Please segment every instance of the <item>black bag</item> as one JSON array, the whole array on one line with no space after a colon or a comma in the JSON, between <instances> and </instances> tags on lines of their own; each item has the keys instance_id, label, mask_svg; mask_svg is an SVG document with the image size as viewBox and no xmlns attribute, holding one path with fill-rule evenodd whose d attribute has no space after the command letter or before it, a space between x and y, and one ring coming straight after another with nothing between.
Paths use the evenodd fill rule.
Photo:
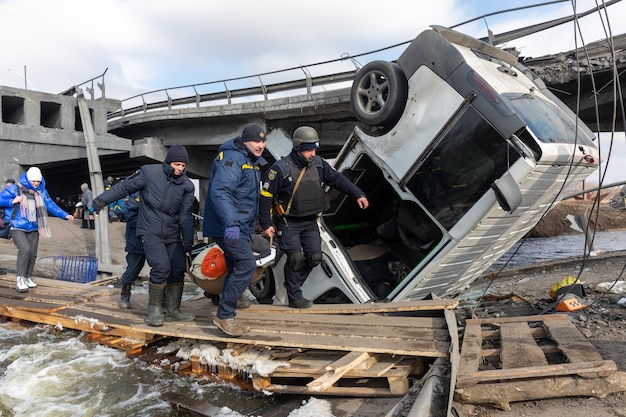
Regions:
<instances>
[{"instance_id":1,"label":"black bag","mask_svg":"<svg viewBox=\"0 0 626 417\"><path fill-rule=\"evenodd\" d=\"M0 217L0 238L9 239L10 237L10 222L4 223L4 222Z\"/></svg>"},{"instance_id":2,"label":"black bag","mask_svg":"<svg viewBox=\"0 0 626 417\"><path fill-rule=\"evenodd\" d=\"M11 221L15 218L18 206L19 203L18 203L14 205L11 216L10 221L5 223L1 217L0 218L0 238L6 239L10 239L11 238L10 229L11 225ZM18 186L18 195L20 195L20 189Z\"/></svg>"}]
</instances>

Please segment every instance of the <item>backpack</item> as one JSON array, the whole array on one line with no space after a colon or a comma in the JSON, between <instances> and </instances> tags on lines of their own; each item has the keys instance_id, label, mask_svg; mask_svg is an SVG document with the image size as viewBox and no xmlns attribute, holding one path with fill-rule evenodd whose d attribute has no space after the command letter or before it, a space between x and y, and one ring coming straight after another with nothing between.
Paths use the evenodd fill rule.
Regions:
<instances>
[{"instance_id":1,"label":"backpack","mask_svg":"<svg viewBox=\"0 0 626 417\"><path fill-rule=\"evenodd\" d=\"M10 233L11 221L13 221L16 215L18 206L19 203L15 203L10 218L9 222L5 223L1 217L0 218L0 238L9 239L10 239L11 235ZM17 195L21 195L19 186L18 185L17 190Z\"/></svg>"}]
</instances>

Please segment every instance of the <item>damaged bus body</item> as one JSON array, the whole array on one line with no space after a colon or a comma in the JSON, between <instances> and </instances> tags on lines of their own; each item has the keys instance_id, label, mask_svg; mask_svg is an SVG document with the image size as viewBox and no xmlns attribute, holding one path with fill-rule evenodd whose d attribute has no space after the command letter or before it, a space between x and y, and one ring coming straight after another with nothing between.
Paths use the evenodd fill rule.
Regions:
<instances>
[{"instance_id":1,"label":"damaged bus body","mask_svg":"<svg viewBox=\"0 0 626 417\"><path fill-rule=\"evenodd\" d=\"M341 193L330 191L332 206L319 221L323 244L323 262L312 271L302 288L304 296L317 302L347 302L398 301L424 299L432 294L442 297L458 294L537 224L550 206L598 168L600 158L593 133L562 102L549 92L543 82L508 53L491 45L445 28L435 26L414 39L396 62L374 61L361 68L355 78L351 92L352 108L361 125L356 127L334 162L336 168L364 190L370 202L368 210L359 210L352 200ZM250 289L260 301L287 303L283 284L284 256Z\"/></svg>"}]
</instances>

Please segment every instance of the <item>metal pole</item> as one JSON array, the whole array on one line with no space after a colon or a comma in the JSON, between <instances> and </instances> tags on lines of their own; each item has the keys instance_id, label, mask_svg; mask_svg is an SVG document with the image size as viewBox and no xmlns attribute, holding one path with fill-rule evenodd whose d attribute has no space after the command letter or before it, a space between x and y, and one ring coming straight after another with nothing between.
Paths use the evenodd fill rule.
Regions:
<instances>
[{"instance_id":1,"label":"metal pole","mask_svg":"<svg viewBox=\"0 0 626 417\"><path fill-rule=\"evenodd\" d=\"M104 192L103 178L101 168L95 136L90 114L84 95L80 87L76 87L77 100L85 139L86 150L88 162L90 180L94 197L99 195ZM111 265L111 257L108 228L108 208L104 208L99 215L95 218L96 232L96 255L100 263Z\"/></svg>"}]
</instances>

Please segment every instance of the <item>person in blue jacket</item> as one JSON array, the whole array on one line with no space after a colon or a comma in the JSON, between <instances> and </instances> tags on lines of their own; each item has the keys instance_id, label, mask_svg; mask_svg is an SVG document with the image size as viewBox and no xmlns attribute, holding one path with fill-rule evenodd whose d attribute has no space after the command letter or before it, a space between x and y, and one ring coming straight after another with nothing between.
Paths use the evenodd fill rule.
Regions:
<instances>
[{"instance_id":1,"label":"person in blue jacket","mask_svg":"<svg viewBox=\"0 0 626 417\"><path fill-rule=\"evenodd\" d=\"M142 242L136 235L137 221L140 198L139 192L137 192L127 198L124 207L124 215L126 223L125 237L126 243L125 247L127 267L121 278L121 289L120 308L127 309L131 308L130 302L132 286L145 264L146 259Z\"/></svg>"},{"instance_id":2,"label":"person in blue jacket","mask_svg":"<svg viewBox=\"0 0 626 417\"><path fill-rule=\"evenodd\" d=\"M237 337L249 331L249 327L239 324L235 317L238 301L252 279L256 266L256 260L249 242L256 226L260 191L260 166L267 164L262 155L265 148L266 132L260 124L250 123L243 128L242 135L227 141L218 149L218 154L211 167L211 173L204 210L203 229L203 236L213 238L224 252L227 268L216 318L212 321L220 330L229 335Z\"/></svg>"},{"instance_id":3,"label":"person in blue jacket","mask_svg":"<svg viewBox=\"0 0 626 417\"><path fill-rule=\"evenodd\" d=\"M108 204L139 191L140 197L136 233L142 242L147 261L151 268L149 282L148 324L152 326L163 326L164 320L173 321L191 321L196 318L193 314L181 312L180 308L183 290L185 269L185 253L189 253L193 245L193 226L192 207L195 187L186 174L186 167L188 160L188 151L182 145L174 145L168 150L164 163L144 165L129 177L113 186L94 199L90 211L97 213ZM162 309L163 299L167 309L165 318Z\"/></svg>"},{"instance_id":4,"label":"person in blue jacket","mask_svg":"<svg viewBox=\"0 0 626 417\"><path fill-rule=\"evenodd\" d=\"M48 221L48 214L67 220L74 220L73 215L69 214L59 207L50 196L45 187L46 183L39 167L32 167L21 175L17 184L10 185L0 192L0 206L4 222L11 222L11 238L18 250L16 269L16 286L18 292L27 292L30 288L34 288L38 285L31 279L37 257L39 237L47 238L51 236Z\"/></svg>"}]
</instances>

